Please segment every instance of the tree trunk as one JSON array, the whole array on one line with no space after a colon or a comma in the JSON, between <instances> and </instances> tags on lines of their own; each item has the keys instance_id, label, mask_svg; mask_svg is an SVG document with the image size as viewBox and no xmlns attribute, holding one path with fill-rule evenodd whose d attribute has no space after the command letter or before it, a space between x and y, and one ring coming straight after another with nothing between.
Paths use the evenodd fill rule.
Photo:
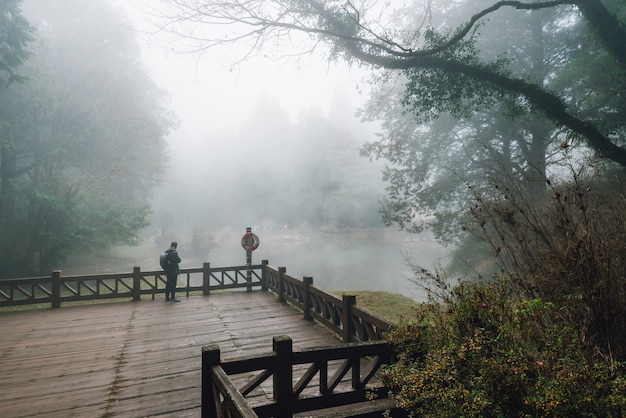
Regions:
<instances>
[{"instance_id":1,"label":"tree trunk","mask_svg":"<svg viewBox=\"0 0 626 418\"><path fill-rule=\"evenodd\" d=\"M4 139L0 145L0 237L6 238L5 233L10 226L14 224L15 220L15 192L16 194L15 181L16 164L12 149L12 145L8 139Z\"/></svg>"},{"instance_id":2,"label":"tree trunk","mask_svg":"<svg viewBox=\"0 0 626 418\"><path fill-rule=\"evenodd\" d=\"M550 139L549 137L552 127L544 120L539 119L531 121L530 132L532 137L528 152L527 159L529 165L526 175L530 197L539 197L545 191L546 169L546 149ZM545 85L545 80L547 73L545 62L544 34L543 30L545 10L535 10L531 12L530 21L531 38L530 55L532 67L532 73L536 83L542 87Z\"/></svg>"}]
</instances>

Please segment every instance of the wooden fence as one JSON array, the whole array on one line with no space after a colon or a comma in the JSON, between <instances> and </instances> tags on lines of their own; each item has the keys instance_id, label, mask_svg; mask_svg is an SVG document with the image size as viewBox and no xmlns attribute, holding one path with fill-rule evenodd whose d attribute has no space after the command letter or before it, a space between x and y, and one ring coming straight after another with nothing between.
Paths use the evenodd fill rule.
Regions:
<instances>
[{"instance_id":1,"label":"wooden fence","mask_svg":"<svg viewBox=\"0 0 626 418\"><path fill-rule=\"evenodd\" d=\"M52 308L59 308L65 302L72 302L104 299L127 298L137 301L143 296L148 295L154 299L156 294L165 293L166 274L162 271L141 271L140 267L134 267L133 272L111 274L62 276L60 271L55 271L49 276L0 280L0 307L5 306L32 305L50 304ZM245 289L249 291L254 287L264 288L261 278L262 265L213 268L208 262L199 268L181 269L176 292L182 292L189 296L190 292L200 292L207 296L212 290L222 290Z\"/></svg>"},{"instance_id":2,"label":"wooden fence","mask_svg":"<svg viewBox=\"0 0 626 418\"><path fill-rule=\"evenodd\" d=\"M380 366L393 362L391 347L382 341L383 333L390 330L393 324L356 306L356 296L344 294L341 298L314 286L312 277L304 277L300 280L288 275L285 267L272 268L266 259L259 265L214 268L205 262L201 268L182 269L176 292L200 292L205 296L216 290L249 291L256 289L273 292L280 303L290 304L302 312L304 319L318 322L337 334L345 344L340 347L312 349L294 352L289 337L274 337L274 353L265 356L221 361L218 346L204 346L202 356L202 416L219 418L291 417L293 413L311 411L332 407L353 411L350 416L369 417L382 416L382 411L393 407L393 402L387 398L387 389L376 385L368 387ZM88 300L129 298L137 302L145 295L152 296L165 292L166 277L162 271L143 271L136 266L131 273L71 276L63 277L60 271L54 271L50 277L41 277L0 280L0 306L12 306L32 304L49 304L53 308L60 308L63 303ZM245 397L261 390L261 385L272 376L271 400L253 408ZM317 374L318 382L315 396L301 396ZM310 364L294 386L292 382L295 366ZM255 376L242 386L235 383L231 375ZM351 371L348 391L343 379ZM405 416L401 411L396 411L393 416Z\"/></svg>"},{"instance_id":3,"label":"wooden fence","mask_svg":"<svg viewBox=\"0 0 626 418\"><path fill-rule=\"evenodd\" d=\"M301 280L288 275L285 267L272 268L266 259L261 264L248 266L223 267L216 268L205 262L201 268L181 269L177 290L188 295L192 292L201 292L204 296L215 290L269 290L275 293L280 303L288 303L302 311L305 319L318 321L341 337L344 342L381 340L383 333L389 330L392 324L356 306L356 296L344 294L341 298L314 286L312 277L305 277ZM141 271L140 267L134 267L133 272L113 274L62 276L60 271L54 271L51 276L0 280L0 306L36 305L49 304L53 308L60 308L63 303L104 299L127 298L138 301L144 296L149 296L154 299L156 295L165 292L166 275L161 271Z\"/></svg>"},{"instance_id":4,"label":"wooden fence","mask_svg":"<svg viewBox=\"0 0 626 418\"><path fill-rule=\"evenodd\" d=\"M284 336L273 338L273 354L221 361L219 346L204 346L202 356L202 418L263 418L268 417L285 418L304 413L302 416L320 416L382 417L385 410L392 413L392 417L406 417L405 413L395 408L393 400L388 398L388 389L375 382L375 376L380 367L392 361L393 353L389 344L382 342L347 343L340 347L307 349L293 352L291 338ZM309 387L317 376L314 388ZM262 385L271 378L271 384Z\"/></svg>"},{"instance_id":5,"label":"wooden fence","mask_svg":"<svg viewBox=\"0 0 626 418\"><path fill-rule=\"evenodd\" d=\"M289 303L302 310L305 319L318 321L342 337L344 342L359 341L374 341L382 339L382 334L390 329L392 324L356 306L356 299L354 295L345 294L340 298L314 286L312 277L303 277L302 281L287 275L285 267L273 268L265 264L263 271L263 281L268 289L276 293L280 302Z\"/></svg>"}]
</instances>

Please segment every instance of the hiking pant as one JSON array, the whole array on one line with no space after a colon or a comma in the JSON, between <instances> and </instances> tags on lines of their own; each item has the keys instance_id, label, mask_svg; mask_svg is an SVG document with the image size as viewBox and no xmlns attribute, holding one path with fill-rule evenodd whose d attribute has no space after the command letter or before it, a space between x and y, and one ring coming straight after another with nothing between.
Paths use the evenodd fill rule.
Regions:
<instances>
[{"instance_id":1,"label":"hiking pant","mask_svg":"<svg viewBox=\"0 0 626 418\"><path fill-rule=\"evenodd\" d=\"M177 283L177 274L167 274L167 277L165 291L166 298L172 298L172 300L175 296L176 287Z\"/></svg>"}]
</instances>

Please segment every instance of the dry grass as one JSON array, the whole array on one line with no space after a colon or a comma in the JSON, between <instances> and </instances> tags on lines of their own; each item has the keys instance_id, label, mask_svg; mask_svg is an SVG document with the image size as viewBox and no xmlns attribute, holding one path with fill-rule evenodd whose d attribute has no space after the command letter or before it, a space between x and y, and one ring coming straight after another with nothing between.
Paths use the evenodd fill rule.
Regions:
<instances>
[{"instance_id":1,"label":"dry grass","mask_svg":"<svg viewBox=\"0 0 626 418\"><path fill-rule=\"evenodd\" d=\"M350 291L348 292L340 291L333 293L340 294L350 294L356 296L357 306L362 307L377 315L386 319L394 323L399 323L403 320L411 318L415 316L415 310L419 305L419 303L405 296L400 294L382 291Z\"/></svg>"}]
</instances>

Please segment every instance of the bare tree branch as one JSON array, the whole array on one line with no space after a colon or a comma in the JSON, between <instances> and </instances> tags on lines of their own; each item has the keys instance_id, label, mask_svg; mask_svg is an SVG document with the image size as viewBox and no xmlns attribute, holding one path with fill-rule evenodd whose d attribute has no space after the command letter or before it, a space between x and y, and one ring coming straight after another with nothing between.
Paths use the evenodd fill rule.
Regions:
<instances>
[{"instance_id":1,"label":"bare tree branch","mask_svg":"<svg viewBox=\"0 0 626 418\"><path fill-rule=\"evenodd\" d=\"M308 34L331 44L349 60L353 59L382 68L402 70L415 69L432 69L460 74L490 84L498 89L523 96L536 108L540 110L557 123L584 137L590 146L607 158L626 166L626 149L619 147L593 124L576 116L558 95L530 82L498 72L484 65L468 64L454 59L441 57L441 53L453 48L467 37L478 22L501 8L509 7L521 10L536 10L568 5L577 7L609 51L626 71L626 27L598 0L558 0L531 2L508 0L498 1L491 6L475 14L451 36L433 48L420 49L393 39L386 33L377 33L366 23L360 9L352 2L345 3L339 7L333 2L323 2L319 0L227 0L194 2L187 0L165 0L175 16L163 28L180 23L192 24L192 29L198 26L240 26L252 28L234 36L219 37L204 37L193 31L182 35L197 41L205 42L204 48L253 39L250 51L260 47L268 39L281 37L292 31Z\"/></svg>"}]
</instances>

